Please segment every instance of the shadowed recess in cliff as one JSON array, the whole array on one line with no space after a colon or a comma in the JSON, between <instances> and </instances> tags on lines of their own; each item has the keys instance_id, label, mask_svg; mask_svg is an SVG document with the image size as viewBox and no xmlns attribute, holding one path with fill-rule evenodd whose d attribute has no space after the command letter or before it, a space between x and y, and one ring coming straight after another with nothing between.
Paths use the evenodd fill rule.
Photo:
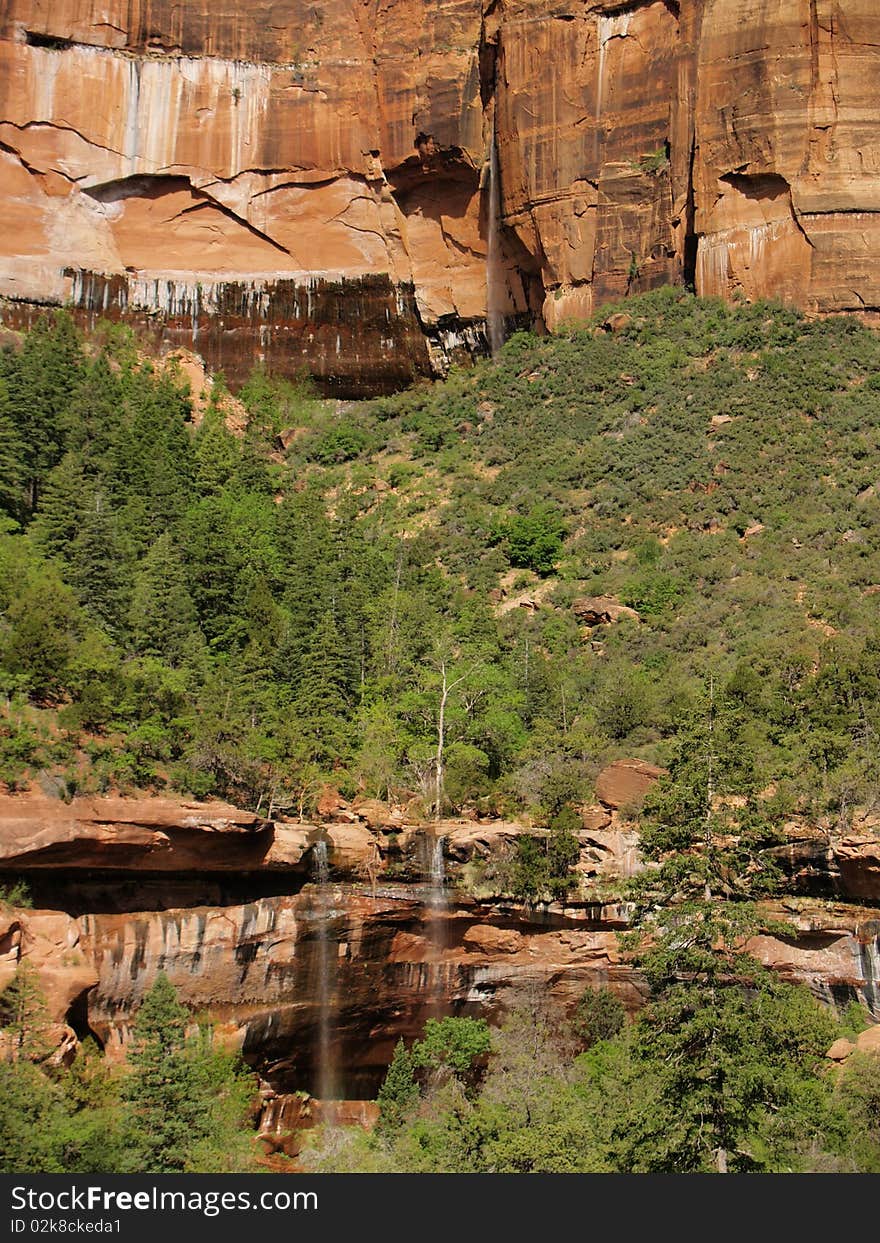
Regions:
<instances>
[{"instance_id":1,"label":"shadowed recess in cliff","mask_svg":"<svg viewBox=\"0 0 880 1243\"><path fill-rule=\"evenodd\" d=\"M71 308L78 319L92 329L100 318L127 320L155 344L195 349L235 387L245 381L257 359L279 374L295 374L305 361L325 396L365 397L392 392L431 372L427 346L417 312L413 285L395 285L387 274L335 280L305 276L302 280L188 281L172 276L105 276L97 273L67 270L71 285ZM5 318L10 322L28 322L28 311L15 307Z\"/></svg>"},{"instance_id":2,"label":"shadowed recess in cliff","mask_svg":"<svg viewBox=\"0 0 880 1243\"><path fill-rule=\"evenodd\" d=\"M295 896L309 881L308 871L243 872L238 873L201 871L177 876L164 873L105 871L98 869L77 870L61 868L28 871L27 887L36 908L62 911L75 918L88 914L111 915L197 908L205 906L224 907L256 902L266 899ZM0 871L0 886L11 886L21 879L21 873Z\"/></svg>"}]
</instances>

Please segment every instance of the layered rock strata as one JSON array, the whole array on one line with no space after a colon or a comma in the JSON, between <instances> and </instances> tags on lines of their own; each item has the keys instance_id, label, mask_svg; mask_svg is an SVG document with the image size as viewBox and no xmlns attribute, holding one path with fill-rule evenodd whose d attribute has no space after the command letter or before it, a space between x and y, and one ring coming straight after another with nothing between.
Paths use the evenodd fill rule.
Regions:
<instances>
[{"instance_id":1,"label":"layered rock strata","mask_svg":"<svg viewBox=\"0 0 880 1243\"><path fill-rule=\"evenodd\" d=\"M189 804L168 799L76 799L71 803L16 796L0 798L0 883L25 878L38 909L0 908L0 988L24 959L35 966L48 999L59 1058L72 1057L78 1040L92 1034L113 1058L124 1057L137 1007L161 970L193 1012L210 1016L219 1035L258 1069L266 1085L267 1127L274 1133L287 1115L291 1092L318 1089L320 1057L330 1054L340 1070L340 1089L348 1097L372 1097L397 1039L416 1037L429 1017L445 1013L497 1016L518 999L535 992L570 1012L586 987L609 986L635 1011L645 996L644 982L621 950L617 934L626 924L626 910L600 897L609 880L641 868L636 828L615 807L619 781L648 766L612 765L598 784L607 802L583 810L579 898L530 908L493 891L492 870L527 826L509 822L445 821L429 826L407 823L401 812L373 800L352 806L337 798L322 799L329 820L311 825L269 821L222 803ZM824 889L837 885L836 900L796 897L771 907L769 917L789 922L791 933L756 937L749 948L785 978L804 982L819 996L842 1005L856 997L880 1020L880 922L876 887L876 834L863 824L857 832L826 842ZM318 864L318 842L327 856L326 872ZM437 870L439 840L445 883Z\"/></svg>"},{"instance_id":2,"label":"layered rock strata","mask_svg":"<svg viewBox=\"0 0 880 1243\"><path fill-rule=\"evenodd\" d=\"M157 341L196 348L235 383L259 360L289 375L305 364L330 392L358 396L392 389L487 348L487 317L551 327L584 316L605 299L684 280L707 294L781 297L815 312L855 311L870 317L878 308L880 126L871 87L880 62L880 13L866 0L590 0L579 6L533 0L331 0L317 7L300 0L145 1L5 0L0 6L0 290L11 325L27 322L37 304L70 302L84 321L127 317Z\"/></svg>"}]
</instances>

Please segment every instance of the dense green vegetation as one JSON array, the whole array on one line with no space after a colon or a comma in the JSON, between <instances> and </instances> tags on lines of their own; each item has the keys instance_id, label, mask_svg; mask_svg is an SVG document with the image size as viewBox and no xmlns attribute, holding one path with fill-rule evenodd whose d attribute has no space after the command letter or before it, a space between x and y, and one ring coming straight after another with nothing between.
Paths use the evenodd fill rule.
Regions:
<instances>
[{"instance_id":1,"label":"dense green vegetation","mask_svg":"<svg viewBox=\"0 0 880 1243\"><path fill-rule=\"evenodd\" d=\"M224 796L261 811L309 815L322 784L410 803L413 816L466 809L531 816L540 831L520 836L507 857L472 866L472 882L534 902L571 893L580 814L602 764L627 754L668 768L639 815L643 852L654 865L629 885L635 925L623 945L640 966L651 996L634 1019L607 993L587 994L569 1020L527 996L494 1033L472 1018L434 1020L412 1047L399 1043L382 1091L375 1135L319 1133L309 1159L316 1168L513 1171L880 1170L877 1060L853 1054L840 1071L822 1062L832 1038L867 1021L856 1006L841 1018L767 973L743 951L749 935L768 926L757 902L786 886L772 853L793 813L842 827L880 798L880 479L880 337L850 320L811 321L775 305L729 307L668 290L628 301L612 332L600 320L549 339L515 335L497 360L397 396L359 405L320 402L308 387L254 374L240 395L242 426L230 431L222 382L200 420L175 368L142 359L127 333L107 326L85 343L64 314L46 320L0 357L0 778L10 790L37 783L53 794L167 789ZM251 1077L192 1024L162 977L139 1012L130 1071L115 1071L93 1050L65 1070L50 1063L39 991L24 969L0 999L2 1168L195 1170L247 1168ZM578 599L610 594L639 615L587 629Z\"/></svg>"},{"instance_id":2,"label":"dense green vegetation","mask_svg":"<svg viewBox=\"0 0 880 1243\"><path fill-rule=\"evenodd\" d=\"M128 1068L109 1066L92 1041L84 1042L68 1069L51 1056L53 1044L45 1002L35 975L24 962L0 999L0 1170L21 1173L243 1172L253 1168L256 1155L251 1118L256 1099L257 1082L236 1057L214 1048L210 1027L194 1023L165 976L160 974L137 1013Z\"/></svg>"},{"instance_id":3,"label":"dense green vegetation","mask_svg":"<svg viewBox=\"0 0 880 1243\"><path fill-rule=\"evenodd\" d=\"M0 540L0 679L5 698L0 745L0 777L13 787L50 773L59 792L168 787L227 796L254 807L307 811L322 780L382 797L419 795L427 811L437 802L437 721L445 699L442 805L529 812L544 823L589 795L597 767L619 753L674 763L712 687L727 732L723 760L731 791L750 796L774 783L775 799L761 814L776 821L795 805L844 819L876 797L880 630L872 591L880 582L876 467L880 416L880 340L850 320L806 321L794 312L764 305L730 308L667 290L627 303L628 322L617 334L585 327L545 341L517 334L498 361L380 402L335 406L257 372L241 394L248 420L244 436L232 435L222 417L222 390L197 428L181 377L140 359L126 334L108 329L84 346L63 314L42 323L0 358L0 448L6 521ZM584 633L570 605L578 596L613 593L642 617ZM536 608L498 604L502 587L510 603L524 593ZM297 428L285 454L275 436Z\"/></svg>"},{"instance_id":4,"label":"dense green vegetation","mask_svg":"<svg viewBox=\"0 0 880 1243\"><path fill-rule=\"evenodd\" d=\"M546 997L527 994L492 1034L488 1062L475 1051L469 1062L435 1061L429 1074L417 1072L419 1041L409 1051L401 1041L379 1096L380 1120L373 1134L325 1128L314 1135L303 1159L307 1169L338 1172L626 1173L775 1172L876 1172L880 1167L877 1058L853 1054L842 1069L823 1064L823 1053L838 1029L834 1017L802 988L783 984L741 954L719 953L712 966L687 981L666 974L636 1018L624 1023L614 996L601 990L586 995L574 1025L547 1007ZM450 1028L469 1020L448 1019Z\"/></svg>"}]
</instances>

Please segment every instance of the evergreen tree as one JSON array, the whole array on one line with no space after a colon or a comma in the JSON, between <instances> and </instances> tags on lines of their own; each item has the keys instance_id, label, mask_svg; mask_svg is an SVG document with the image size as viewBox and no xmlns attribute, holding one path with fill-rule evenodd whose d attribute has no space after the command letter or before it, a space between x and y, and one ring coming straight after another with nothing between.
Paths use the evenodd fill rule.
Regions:
<instances>
[{"instance_id":1,"label":"evergreen tree","mask_svg":"<svg viewBox=\"0 0 880 1243\"><path fill-rule=\"evenodd\" d=\"M189 642L197 635L196 614L187 583L183 564L172 535L166 532L154 542L135 578L132 595L130 618L132 639L139 654L156 656L178 666L184 658Z\"/></svg>"},{"instance_id":2,"label":"evergreen tree","mask_svg":"<svg viewBox=\"0 0 880 1243\"><path fill-rule=\"evenodd\" d=\"M75 452L68 452L48 475L41 493L39 508L31 528L34 541L46 555L64 562L69 561L73 543L77 536L84 516L93 502L91 485L81 455Z\"/></svg>"},{"instance_id":3,"label":"evergreen tree","mask_svg":"<svg viewBox=\"0 0 880 1243\"><path fill-rule=\"evenodd\" d=\"M166 975L160 972L137 1013L130 1056L131 1072L122 1092L130 1108L130 1140L143 1170L154 1173L241 1168L249 1163L249 1147L241 1138L253 1088L252 1078L242 1075L233 1058L214 1052L210 1032L202 1032L187 1040L188 1015Z\"/></svg>"},{"instance_id":4,"label":"evergreen tree","mask_svg":"<svg viewBox=\"0 0 880 1243\"><path fill-rule=\"evenodd\" d=\"M19 675L30 693L42 701L57 699L63 691L81 627L81 618L71 591L50 570L33 574L9 607L6 614L7 631L0 640L3 667L11 673Z\"/></svg>"},{"instance_id":5,"label":"evergreen tree","mask_svg":"<svg viewBox=\"0 0 880 1243\"><path fill-rule=\"evenodd\" d=\"M204 495L210 495L219 491L234 479L241 459L241 452L238 440L228 429L221 411L211 404L206 412L194 439L194 476L197 490Z\"/></svg>"},{"instance_id":6,"label":"evergreen tree","mask_svg":"<svg viewBox=\"0 0 880 1243\"><path fill-rule=\"evenodd\" d=\"M21 515L24 503L25 461L24 446L11 414L8 386L0 369L0 510L16 518Z\"/></svg>"},{"instance_id":7,"label":"evergreen tree","mask_svg":"<svg viewBox=\"0 0 880 1243\"><path fill-rule=\"evenodd\" d=\"M124 611L126 603L128 570L124 557L115 517L99 492L94 496L82 515L78 530L68 550L70 565L69 579L77 592L80 603L86 612L111 635L118 637L122 633Z\"/></svg>"},{"instance_id":8,"label":"evergreen tree","mask_svg":"<svg viewBox=\"0 0 880 1243\"><path fill-rule=\"evenodd\" d=\"M64 1111L58 1090L37 1067L26 1061L0 1061L0 1169L3 1173L32 1174L66 1172L58 1144L58 1128L64 1124Z\"/></svg>"},{"instance_id":9,"label":"evergreen tree","mask_svg":"<svg viewBox=\"0 0 880 1243\"><path fill-rule=\"evenodd\" d=\"M78 337L71 316L59 311L51 318L43 315L26 335L21 352L6 368L6 374L10 414L24 449L24 461L29 510L35 510L45 476L60 459L64 450L64 416L82 376L82 356Z\"/></svg>"},{"instance_id":10,"label":"evergreen tree","mask_svg":"<svg viewBox=\"0 0 880 1243\"><path fill-rule=\"evenodd\" d=\"M142 373L127 398L125 417L120 423L109 457L117 504L122 521L122 533L136 549L143 549L155 538L169 529L182 515L191 499L193 484L193 455L192 444L186 424L190 412L187 399L171 373L164 372L153 380Z\"/></svg>"},{"instance_id":11,"label":"evergreen tree","mask_svg":"<svg viewBox=\"0 0 880 1243\"><path fill-rule=\"evenodd\" d=\"M34 1061L42 1060L52 1049L47 1035L50 1022L46 1000L35 971L27 961L22 961L18 966L12 980L0 994L0 1029L3 1033L7 1059L13 1061L25 1060Z\"/></svg>"},{"instance_id":12,"label":"evergreen tree","mask_svg":"<svg viewBox=\"0 0 880 1243\"><path fill-rule=\"evenodd\" d=\"M348 724L350 672L338 631L331 615L326 613L313 631L299 666L300 670L294 690L294 704L297 722L303 736L311 744L311 759L330 761L347 755L350 745Z\"/></svg>"},{"instance_id":13,"label":"evergreen tree","mask_svg":"<svg viewBox=\"0 0 880 1243\"><path fill-rule=\"evenodd\" d=\"M415 1076L415 1064L412 1054L407 1048L404 1042L401 1038L395 1046L392 1062L389 1066L377 1097L380 1115L378 1130L380 1134L391 1132L398 1129L414 1108L420 1097L420 1091Z\"/></svg>"},{"instance_id":14,"label":"evergreen tree","mask_svg":"<svg viewBox=\"0 0 880 1243\"><path fill-rule=\"evenodd\" d=\"M91 365L87 366L79 384L62 416L65 444L68 450L77 453L89 466L91 472L101 472L109 467L109 454L123 416L125 396L123 379L112 366L106 351L102 351Z\"/></svg>"},{"instance_id":15,"label":"evergreen tree","mask_svg":"<svg viewBox=\"0 0 880 1243\"><path fill-rule=\"evenodd\" d=\"M190 1147L204 1132L206 1121L194 1063L185 1056L186 1031L189 1020L188 1012L178 1001L173 987L164 973L159 973L154 984L143 1000L135 1021L130 1061L132 1072L123 1093L132 1108L133 1140L144 1162L143 1168L149 1173L183 1171Z\"/></svg>"}]
</instances>

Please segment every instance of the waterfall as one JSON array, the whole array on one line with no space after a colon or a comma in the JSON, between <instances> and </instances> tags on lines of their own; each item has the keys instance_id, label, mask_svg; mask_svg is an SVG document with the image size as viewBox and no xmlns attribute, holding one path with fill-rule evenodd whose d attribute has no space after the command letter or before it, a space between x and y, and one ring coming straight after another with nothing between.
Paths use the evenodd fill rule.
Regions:
<instances>
[{"instance_id":1,"label":"waterfall","mask_svg":"<svg viewBox=\"0 0 880 1243\"><path fill-rule=\"evenodd\" d=\"M492 358L497 356L504 342L505 335L504 314L505 301L504 290L504 272L500 244L501 191L495 130L493 118L487 187L487 332Z\"/></svg>"},{"instance_id":2,"label":"waterfall","mask_svg":"<svg viewBox=\"0 0 880 1243\"><path fill-rule=\"evenodd\" d=\"M425 836L425 875L428 882L428 892L426 906L426 938L428 942L428 985L429 993L428 1008L430 1017L440 1017L445 1007L445 991L443 979L443 969L446 946L448 907L445 870L445 837L438 834Z\"/></svg>"},{"instance_id":3,"label":"waterfall","mask_svg":"<svg viewBox=\"0 0 880 1243\"><path fill-rule=\"evenodd\" d=\"M614 38L627 38L632 17L632 13L619 13L608 16L600 14L597 19L598 64L597 69L596 122L598 122L602 115L605 99L606 50L610 41Z\"/></svg>"},{"instance_id":4,"label":"waterfall","mask_svg":"<svg viewBox=\"0 0 880 1243\"><path fill-rule=\"evenodd\" d=\"M315 844L313 848L314 858L314 879L319 886L325 886L329 880L329 867L327 843L326 839L320 839Z\"/></svg>"},{"instance_id":5,"label":"waterfall","mask_svg":"<svg viewBox=\"0 0 880 1243\"><path fill-rule=\"evenodd\" d=\"M315 937L317 976L318 1027L317 1054L317 1095L321 1102L339 1100L338 1070L336 1062L332 1025L334 1013L333 989L335 970L332 952L335 944L331 941L329 925L332 909L329 893L329 869L327 841L320 838L313 847L314 865L314 879L318 889L316 906L317 928Z\"/></svg>"},{"instance_id":6,"label":"waterfall","mask_svg":"<svg viewBox=\"0 0 880 1243\"><path fill-rule=\"evenodd\" d=\"M445 858L444 854L445 836L439 835L434 838L429 851L428 873L431 887L431 907L446 907L445 880Z\"/></svg>"},{"instance_id":7,"label":"waterfall","mask_svg":"<svg viewBox=\"0 0 880 1243\"><path fill-rule=\"evenodd\" d=\"M880 1019L880 936L877 935L878 927L877 921L870 921L866 928L858 930L858 955L863 983L860 989L865 1006L875 1018Z\"/></svg>"}]
</instances>

